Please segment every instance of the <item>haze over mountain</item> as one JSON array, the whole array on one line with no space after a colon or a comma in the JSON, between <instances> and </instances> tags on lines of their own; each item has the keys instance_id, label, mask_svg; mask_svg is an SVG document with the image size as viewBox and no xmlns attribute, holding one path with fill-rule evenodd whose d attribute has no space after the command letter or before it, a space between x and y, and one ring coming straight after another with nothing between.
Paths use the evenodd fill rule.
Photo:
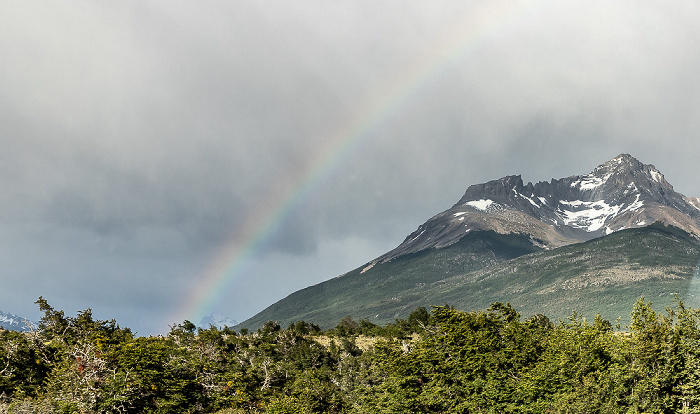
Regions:
<instances>
[{"instance_id":1,"label":"haze over mountain","mask_svg":"<svg viewBox=\"0 0 700 414\"><path fill-rule=\"evenodd\" d=\"M514 302L527 312L536 313L555 310L553 316L562 317L574 310L600 313L609 318L624 317L639 295L665 296L661 302L666 303L677 294L695 296L689 289L700 254L700 201L677 193L653 165L644 164L628 154L621 154L588 173L544 182L524 184L520 176L510 176L469 187L462 198L453 206L429 219L394 249L349 273L293 294L240 325L252 328L270 319L285 323L300 320L329 325L346 315L382 322L405 316L417 306L439 305L447 301L468 307L485 306L494 300ZM601 305L595 310L591 304Z\"/></svg>"},{"instance_id":2,"label":"haze over mountain","mask_svg":"<svg viewBox=\"0 0 700 414\"><path fill-rule=\"evenodd\" d=\"M234 326L238 324L238 321L237 321L219 313L213 313L205 317L201 320L197 326L203 329L207 329L212 326L221 329Z\"/></svg>"}]
</instances>

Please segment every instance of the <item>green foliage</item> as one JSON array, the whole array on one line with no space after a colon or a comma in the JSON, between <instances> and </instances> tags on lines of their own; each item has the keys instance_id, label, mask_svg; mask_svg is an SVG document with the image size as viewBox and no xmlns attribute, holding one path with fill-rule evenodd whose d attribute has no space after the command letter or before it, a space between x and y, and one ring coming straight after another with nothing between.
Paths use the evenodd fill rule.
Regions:
<instances>
[{"instance_id":1,"label":"green foliage","mask_svg":"<svg viewBox=\"0 0 700 414\"><path fill-rule=\"evenodd\" d=\"M187 321L172 327L167 337L136 337L113 321L96 321L89 309L69 318L40 298L38 303L44 314L38 332L22 333L0 330L0 413L110 413L114 412L254 414L275 413L620 413L700 413L700 310L686 307L682 301L660 314L642 297L632 307L630 332L622 332L598 314L590 323L575 313L556 324L540 313L525 319L508 303L495 302L485 311L464 312L446 305L427 310L422 307L386 326L345 318L333 329L324 332L314 325L299 321L284 329L272 321L254 333L213 328L198 330Z\"/></svg>"},{"instance_id":2,"label":"green foliage","mask_svg":"<svg viewBox=\"0 0 700 414\"><path fill-rule=\"evenodd\" d=\"M45 357L30 335L0 329L0 396L7 396L36 397L41 387L45 382L49 371L49 367Z\"/></svg>"}]
</instances>

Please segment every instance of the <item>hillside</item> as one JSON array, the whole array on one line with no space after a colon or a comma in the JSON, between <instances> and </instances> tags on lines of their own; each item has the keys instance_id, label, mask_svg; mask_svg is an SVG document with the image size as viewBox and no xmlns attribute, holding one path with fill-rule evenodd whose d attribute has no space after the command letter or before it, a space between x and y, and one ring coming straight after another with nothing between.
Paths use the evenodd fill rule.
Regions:
<instances>
[{"instance_id":1,"label":"hillside","mask_svg":"<svg viewBox=\"0 0 700 414\"><path fill-rule=\"evenodd\" d=\"M390 262L361 267L341 276L296 292L271 306L252 318L240 324L237 328L256 328L273 319L284 326L299 320L309 321L327 328L349 315L357 319L367 318L376 323L392 322L396 318L406 316L418 306L426 305L420 299L424 288L450 277L481 269L540 249L530 243L526 235L503 235L490 231L470 233L457 243L442 249L433 249L402 256ZM406 292L412 292L410 298L406 296Z\"/></svg>"},{"instance_id":2,"label":"hillside","mask_svg":"<svg viewBox=\"0 0 700 414\"><path fill-rule=\"evenodd\" d=\"M550 318L567 318L574 311L591 319L597 312L612 322L620 316L625 324L633 304L641 295L649 298L661 308L672 305L676 294L694 307L700 304L700 294L691 290L691 284L700 256L700 243L694 237L680 229L656 224L643 228L629 229L596 239L551 250L541 250L528 243L527 237L520 235L499 235L493 232L475 232L451 246L403 256L390 262L377 264L363 272L363 267L341 276L296 292L238 326L255 329L271 319L285 326L300 319L328 328L347 315L357 320L367 319L374 323L383 324L406 316L419 305L427 307L448 304L464 310L485 309L494 301L509 302L524 316L545 312Z\"/></svg>"},{"instance_id":3,"label":"hillside","mask_svg":"<svg viewBox=\"0 0 700 414\"><path fill-rule=\"evenodd\" d=\"M522 256L499 265L445 279L421 291L421 301L434 305L448 303L462 309L474 310L487 307L494 301L508 301L524 315L543 313L554 319L569 317L573 311L591 319L598 312L606 319L613 321L619 317L624 325L629 319L629 309L641 295L653 301L659 309L673 305L676 295L690 306L700 306L700 292L696 292L692 285L700 257L700 243L691 235L677 228L655 224L644 228L629 229L586 242Z\"/></svg>"}]
</instances>

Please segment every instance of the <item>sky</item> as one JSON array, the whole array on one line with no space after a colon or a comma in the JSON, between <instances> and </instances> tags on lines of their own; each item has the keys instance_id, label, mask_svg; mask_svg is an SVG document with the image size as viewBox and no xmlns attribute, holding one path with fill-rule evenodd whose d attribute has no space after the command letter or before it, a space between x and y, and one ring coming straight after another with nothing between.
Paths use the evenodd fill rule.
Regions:
<instances>
[{"instance_id":1,"label":"sky","mask_svg":"<svg viewBox=\"0 0 700 414\"><path fill-rule=\"evenodd\" d=\"M658 168L677 191L699 197L700 121L700 5L695 1L658 2L641 0L401 1L354 0L230 1L125 0L108 2L46 1L0 2L0 310L38 321L41 315L35 302L40 296L69 316L90 308L96 318L116 321L141 335L166 334L173 325L216 312L241 322L295 291L350 271L394 248L423 222L457 202L468 186L518 173L529 183L583 174L623 152Z\"/></svg>"}]
</instances>

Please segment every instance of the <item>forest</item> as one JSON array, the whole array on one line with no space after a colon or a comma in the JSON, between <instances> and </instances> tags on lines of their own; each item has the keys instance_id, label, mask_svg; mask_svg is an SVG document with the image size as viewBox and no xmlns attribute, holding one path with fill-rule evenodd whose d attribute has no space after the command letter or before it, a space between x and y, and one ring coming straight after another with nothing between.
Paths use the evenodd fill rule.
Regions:
<instances>
[{"instance_id":1,"label":"forest","mask_svg":"<svg viewBox=\"0 0 700 414\"><path fill-rule=\"evenodd\" d=\"M113 321L96 320L89 309L70 317L50 306L44 298L36 301L43 315L38 328L28 333L0 330L0 413L215 413L219 414L276 413L700 413L700 310L687 308L678 298L675 306L658 313L644 297L635 302L628 327L596 317L591 322L574 313L567 320L551 321L542 314L523 319L508 303L494 303L486 310L465 312L446 305L413 311L408 318L382 326L348 317L329 330L301 321L284 328L271 321L255 332L225 328L198 329L189 320L172 327L166 336L140 337Z\"/></svg>"}]
</instances>

